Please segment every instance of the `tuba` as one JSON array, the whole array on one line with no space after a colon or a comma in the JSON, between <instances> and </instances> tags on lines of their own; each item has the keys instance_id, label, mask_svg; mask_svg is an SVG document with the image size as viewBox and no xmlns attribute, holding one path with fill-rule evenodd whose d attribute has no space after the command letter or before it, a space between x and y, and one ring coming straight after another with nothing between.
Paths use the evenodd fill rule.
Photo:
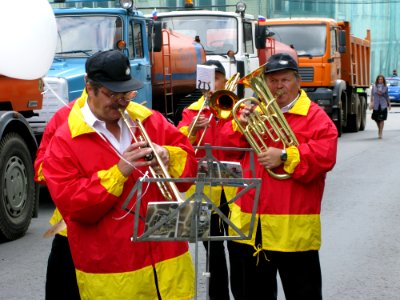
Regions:
<instances>
[{"instance_id":1,"label":"tuba","mask_svg":"<svg viewBox=\"0 0 400 300\"><path fill-rule=\"evenodd\" d=\"M258 154L268 149L265 141L269 138L274 142L282 142L284 148L291 146L298 146L298 142L275 99L269 89L264 80L264 66L261 66L246 76L241 79L239 83L243 83L244 85L253 89L259 100L253 97L244 98L236 102L232 112L235 121L254 151ZM242 106L248 104L258 107L248 116L247 123L244 127L240 122L238 115L238 111ZM265 169L273 178L282 180L290 178L290 174L278 174L269 169Z\"/></svg>"},{"instance_id":2,"label":"tuba","mask_svg":"<svg viewBox=\"0 0 400 300\"><path fill-rule=\"evenodd\" d=\"M212 113L210 116L209 122L213 116L216 116L217 118L226 120L231 118L234 105L238 100L237 95L233 91L236 89L238 81L239 81L240 73L236 73L231 76L227 82L226 82L223 90L219 90L213 93L210 97L206 96L206 98L203 103L197 115L193 124L196 124L203 110L207 106L209 106ZM198 142L197 146L200 146L203 139L205 135L207 128L205 128ZM194 126L192 126L189 131L188 138L191 134ZM195 152L196 154L198 149L196 149Z\"/></svg>"},{"instance_id":3,"label":"tuba","mask_svg":"<svg viewBox=\"0 0 400 300\"><path fill-rule=\"evenodd\" d=\"M152 153L144 158L147 160L151 160L155 157L157 164L157 172L153 167L149 166L149 171L153 178L160 179L171 179L169 172L156 151L154 146L143 125L139 119L135 120L137 126L133 125L133 121L125 115L124 111L120 107L119 111L122 118L124 122L127 126L132 137L135 142L145 141L152 150ZM166 200L171 201L184 202L178 189L174 182L168 181L164 182L160 181L157 181L157 185L163 196ZM139 134L135 135L133 131L134 126L139 129Z\"/></svg>"}]
</instances>

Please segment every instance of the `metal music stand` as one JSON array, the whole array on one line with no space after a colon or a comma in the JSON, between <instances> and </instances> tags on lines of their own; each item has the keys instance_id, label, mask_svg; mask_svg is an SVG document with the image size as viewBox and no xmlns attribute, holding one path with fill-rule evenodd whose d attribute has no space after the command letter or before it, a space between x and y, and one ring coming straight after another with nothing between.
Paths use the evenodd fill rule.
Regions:
<instances>
[{"instance_id":1,"label":"metal music stand","mask_svg":"<svg viewBox=\"0 0 400 300\"><path fill-rule=\"evenodd\" d=\"M261 179L257 178L238 178L236 174L227 169L225 165L216 159L211 152L212 150L233 151L252 151L252 149L234 148L236 147L216 147L208 145L197 148L205 149L206 153L205 157L199 160L204 161L211 166L216 164L226 173L233 177L227 178L222 178L206 177L205 172L198 172L197 178L172 178L168 179L152 178L143 178L137 181L121 208L130 212L134 209L134 220L133 233L131 240L136 242L143 241L187 241L195 244L195 299L197 299L198 283L198 241L242 240L251 239L254 226L260 191ZM146 221L146 216L140 216L140 209L144 183L155 183L158 182L174 182L176 183L191 182L196 185L195 192L183 202L171 202L169 209L163 209L163 213L145 229L143 233L139 234L139 220ZM251 219L247 235L239 228L205 195L203 190L205 185L211 185L232 186L242 188L238 194L227 202L227 205L233 203L237 200L245 193L255 189ZM213 211L238 235L226 236L209 236L209 221L207 229L204 219L211 216L211 211ZM178 229L179 217L182 212L189 210L191 214L189 217L192 225L189 230L183 231ZM254 177L255 172L253 152L251 152L250 168ZM129 208L129 204L134 194L136 194L136 203L134 208ZM208 278L208 257L207 260L207 270L205 274ZM207 282L207 295L208 293L208 280Z\"/></svg>"}]
</instances>

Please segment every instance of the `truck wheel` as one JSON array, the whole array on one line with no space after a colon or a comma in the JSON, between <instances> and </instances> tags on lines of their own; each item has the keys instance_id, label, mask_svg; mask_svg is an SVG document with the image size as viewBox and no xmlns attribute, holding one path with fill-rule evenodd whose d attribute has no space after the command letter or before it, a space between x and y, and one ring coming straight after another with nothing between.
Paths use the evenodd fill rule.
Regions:
<instances>
[{"instance_id":1,"label":"truck wheel","mask_svg":"<svg viewBox=\"0 0 400 300\"><path fill-rule=\"evenodd\" d=\"M35 189L33 163L27 146L19 135L15 133L8 133L0 142L0 235L0 239L13 240L23 236L29 227L35 202Z\"/></svg>"},{"instance_id":2,"label":"truck wheel","mask_svg":"<svg viewBox=\"0 0 400 300\"><path fill-rule=\"evenodd\" d=\"M364 131L366 126L367 118L367 105L366 98L363 96L359 96L360 100L361 108L361 120L359 129L360 131Z\"/></svg>"},{"instance_id":3,"label":"truck wheel","mask_svg":"<svg viewBox=\"0 0 400 300\"><path fill-rule=\"evenodd\" d=\"M355 110L355 114L353 114L347 115L347 122L346 131L349 132L358 132L361 124L361 119L362 109L361 105L360 100L357 94L352 94L353 101L354 99Z\"/></svg>"}]
</instances>

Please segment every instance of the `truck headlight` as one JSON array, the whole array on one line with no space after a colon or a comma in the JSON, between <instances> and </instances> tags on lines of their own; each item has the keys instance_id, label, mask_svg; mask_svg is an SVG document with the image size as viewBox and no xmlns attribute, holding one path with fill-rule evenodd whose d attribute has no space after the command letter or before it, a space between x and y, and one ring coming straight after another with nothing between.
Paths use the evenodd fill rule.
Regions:
<instances>
[{"instance_id":1,"label":"truck headlight","mask_svg":"<svg viewBox=\"0 0 400 300\"><path fill-rule=\"evenodd\" d=\"M246 4L243 2L241 1L237 3L236 6L236 13L241 13L243 16L246 9Z\"/></svg>"},{"instance_id":2,"label":"truck headlight","mask_svg":"<svg viewBox=\"0 0 400 300\"><path fill-rule=\"evenodd\" d=\"M133 7L133 0L119 0L120 4L121 7L125 9L129 9Z\"/></svg>"}]
</instances>

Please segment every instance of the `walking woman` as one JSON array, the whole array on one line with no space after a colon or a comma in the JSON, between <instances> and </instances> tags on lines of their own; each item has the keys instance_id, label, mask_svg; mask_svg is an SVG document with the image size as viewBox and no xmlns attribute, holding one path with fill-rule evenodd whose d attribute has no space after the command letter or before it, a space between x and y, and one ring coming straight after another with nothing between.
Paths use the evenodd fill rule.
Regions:
<instances>
[{"instance_id":1,"label":"walking woman","mask_svg":"<svg viewBox=\"0 0 400 300\"><path fill-rule=\"evenodd\" d=\"M387 118L388 108L390 111L391 106L388 94L388 88L386 84L386 81L383 75L378 75L376 79L375 83L372 88L369 109L373 111L372 115L372 119L376 122L378 129L378 138L381 139L383 132L384 122Z\"/></svg>"}]
</instances>

